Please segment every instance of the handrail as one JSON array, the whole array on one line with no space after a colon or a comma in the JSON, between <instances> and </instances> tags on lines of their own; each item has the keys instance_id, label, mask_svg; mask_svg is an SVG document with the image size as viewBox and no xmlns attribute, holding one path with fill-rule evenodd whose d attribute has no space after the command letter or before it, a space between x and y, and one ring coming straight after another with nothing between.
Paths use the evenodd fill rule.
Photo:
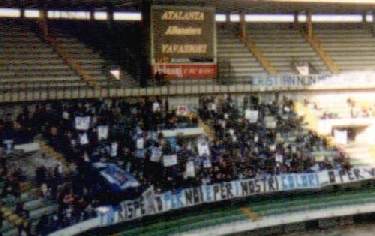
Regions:
<instances>
[{"instance_id":1,"label":"handrail","mask_svg":"<svg viewBox=\"0 0 375 236\"><path fill-rule=\"evenodd\" d=\"M76 81L64 81L61 86L56 86L55 83L47 83L42 84L38 83L0 83L0 103L13 102L36 101L43 101L61 99L76 99L101 98L130 97L153 96L174 96L187 95L220 94L230 93L239 94L261 92L261 93L278 92L282 91L287 92L295 92L308 91L312 92L333 91L375 91L375 83L370 83L366 85L357 84L349 87L341 84L305 86L307 85L253 85L249 82L245 83L225 84L182 84L147 87L131 87L119 86L115 87L110 84L105 87L91 87L78 85Z\"/></svg>"}]
</instances>

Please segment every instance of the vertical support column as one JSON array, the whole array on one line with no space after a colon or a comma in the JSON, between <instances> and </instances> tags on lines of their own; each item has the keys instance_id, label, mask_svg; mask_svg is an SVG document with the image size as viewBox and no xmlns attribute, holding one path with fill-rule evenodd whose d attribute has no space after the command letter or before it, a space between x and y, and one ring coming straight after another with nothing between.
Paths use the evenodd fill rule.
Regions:
<instances>
[{"instance_id":1,"label":"vertical support column","mask_svg":"<svg viewBox=\"0 0 375 236\"><path fill-rule=\"evenodd\" d=\"M248 38L247 37L247 31L246 26L245 15L242 11L240 14L240 37L244 39Z\"/></svg>"},{"instance_id":2,"label":"vertical support column","mask_svg":"<svg viewBox=\"0 0 375 236\"><path fill-rule=\"evenodd\" d=\"M92 24L95 20L95 13L94 15L95 10L94 9L90 9L90 21Z\"/></svg>"},{"instance_id":3,"label":"vertical support column","mask_svg":"<svg viewBox=\"0 0 375 236\"><path fill-rule=\"evenodd\" d=\"M24 19L25 15L25 8L22 6L20 10L20 18L23 19Z\"/></svg>"},{"instance_id":4,"label":"vertical support column","mask_svg":"<svg viewBox=\"0 0 375 236\"><path fill-rule=\"evenodd\" d=\"M45 8L44 8L40 10L40 12L38 22L39 28L42 33L43 38L46 39L48 38L48 33L49 35L48 28L48 21L47 12Z\"/></svg>"},{"instance_id":5,"label":"vertical support column","mask_svg":"<svg viewBox=\"0 0 375 236\"><path fill-rule=\"evenodd\" d=\"M294 22L293 23L294 29L299 29L298 15L299 13L298 12L294 12Z\"/></svg>"},{"instance_id":6,"label":"vertical support column","mask_svg":"<svg viewBox=\"0 0 375 236\"><path fill-rule=\"evenodd\" d=\"M108 14L108 17L107 22L108 26L111 30L113 28L114 16L114 10L112 6L108 6L107 10Z\"/></svg>"},{"instance_id":7,"label":"vertical support column","mask_svg":"<svg viewBox=\"0 0 375 236\"><path fill-rule=\"evenodd\" d=\"M307 12L306 15L306 24L307 34L310 39L313 37L313 31L312 16L310 12Z\"/></svg>"}]
</instances>

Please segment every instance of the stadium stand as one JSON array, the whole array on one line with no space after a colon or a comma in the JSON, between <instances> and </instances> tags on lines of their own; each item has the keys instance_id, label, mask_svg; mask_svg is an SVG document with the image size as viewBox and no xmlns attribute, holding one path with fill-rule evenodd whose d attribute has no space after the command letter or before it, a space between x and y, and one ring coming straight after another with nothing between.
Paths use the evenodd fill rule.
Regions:
<instances>
[{"instance_id":1,"label":"stadium stand","mask_svg":"<svg viewBox=\"0 0 375 236\"><path fill-rule=\"evenodd\" d=\"M40 159L44 161L45 165L48 161L45 157L41 157L39 153L35 153L31 156L20 153L18 157L7 154L2 151L1 158L2 163L1 170L2 187L1 194L1 205L2 219L3 223L0 232L4 235L12 236L13 235L21 235L25 233L29 235L34 231L40 219L44 216L49 216L55 214L57 210L57 204L41 195L41 190L35 181L35 173L27 175L32 172L31 164L30 160Z\"/></svg>"},{"instance_id":2,"label":"stadium stand","mask_svg":"<svg viewBox=\"0 0 375 236\"><path fill-rule=\"evenodd\" d=\"M129 8L142 14L130 12L131 21L122 10L135 2L160 3L164 1L129 1L120 6L120 12L113 8L116 3L86 9L94 0L74 11L60 2L65 11L46 9L51 2L46 0L38 20L47 24L41 25L26 16L28 3L23 1L20 20L0 20L0 101L31 101L20 104L11 103L0 106L0 236L33 235L73 235L91 229L86 235L107 235L97 232L129 221L121 235L169 235L242 221L258 222L267 217L286 216L290 213L304 212L303 220L310 211L349 205L374 204L375 188L339 192L349 185L364 188L374 184L375 172L372 162L355 165L353 156L372 159L368 145L346 150L332 142L332 136L318 133L319 121L337 118L375 118L375 107L371 101L359 102L356 98L345 100L338 96L329 101L318 97L325 92L330 93L339 85L341 95L352 89L352 75L347 76L345 86L341 76L350 71L375 70L374 36L365 24L341 27L341 24L321 25L314 22L314 29L308 32L309 22L299 21L304 17L311 20L310 12L305 9L291 13L258 14L264 9L247 12L238 6L224 10L225 23L207 22L216 24L216 38L210 37L195 48L197 42L186 40L201 37L206 30L197 26L201 14L195 10L185 16L176 11L165 11L165 21L184 21L185 30L173 25L167 26L172 35L162 32L167 39L161 45L161 56L153 58L153 32L157 26L149 23L147 6ZM245 22L246 15L253 15L257 18L261 15L286 19L288 23L264 23ZM165 74L150 75L152 63L159 64L155 70L177 75L175 80L165 80ZM14 147L29 144L38 145L38 150L27 153ZM364 74L359 86L372 81L372 76ZM297 67L308 65L309 71L304 75ZM73 10L80 0L66 1ZM115 69L122 77L116 80L110 70ZM213 51L212 55L202 56L205 51ZM42 27L50 33L42 36ZM30 89L32 93L16 94ZM183 17L192 18L191 25ZM364 15L363 22L370 23Z\"/></svg>"},{"instance_id":3,"label":"stadium stand","mask_svg":"<svg viewBox=\"0 0 375 236\"><path fill-rule=\"evenodd\" d=\"M266 74L265 70L259 63L256 59L249 51L245 45L241 42L239 36L235 32L220 25L218 25L217 30L217 42L218 44L217 49L218 57L222 59L224 58L228 60L232 67L232 71L229 71L230 75L229 74L230 79L240 82L247 82L251 76L254 76L258 74ZM228 71L224 71L224 73L228 73Z\"/></svg>"},{"instance_id":4,"label":"stadium stand","mask_svg":"<svg viewBox=\"0 0 375 236\"><path fill-rule=\"evenodd\" d=\"M98 82L109 79L109 71L105 72L105 61L96 53L95 53L89 48L78 40L66 34L59 32L54 32L53 34L56 39L57 44L67 55L70 59L76 62L85 73L89 75L91 79Z\"/></svg>"},{"instance_id":5,"label":"stadium stand","mask_svg":"<svg viewBox=\"0 0 375 236\"><path fill-rule=\"evenodd\" d=\"M325 48L328 53L336 63L342 72L372 70L375 68L374 59L374 37L370 30L364 26L360 25L344 26L337 24L335 26L319 25L318 24L314 32L319 39L323 48Z\"/></svg>"},{"instance_id":6,"label":"stadium stand","mask_svg":"<svg viewBox=\"0 0 375 236\"><path fill-rule=\"evenodd\" d=\"M60 33L56 33L57 38L50 42L44 41L35 29L36 25L27 22L23 22L8 20L0 21L1 49L2 52L1 57L2 62L0 67L2 90L7 90L15 87L19 89L31 88L62 87L78 87L87 86L88 82L96 81L100 86L122 86L121 82L114 80L110 73L110 67L106 68L104 59L85 45L73 37ZM129 86L131 85L128 81L121 81ZM125 73L123 73L123 79L129 76ZM71 65L79 65L76 67Z\"/></svg>"},{"instance_id":7,"label":"stadium stand","mask_svg":"<svg viewBox=\"0 0 375 236\"><path fill-rule=\"evenodd\" d=\"M57 82L68 81L80 82L80 78L72 71L54 51L53 48L44 42L34 33L30 30L28 26L11 21L7 21L3 22L0 22L1 46L1 59L4 63L1 63L1 83L7 82L22 83L38 83L42 84L46 82Z\"/></svg>"},{"instance_id":8,"label":"stadium stand","mask_svg":"<svg viewBox=\"0 0 375 236\"><path fill-rule=\"evenodd\" d=\"M18 109L17 122L22 125L20 129L15 129L14 123L4 122L0 129L1 137L8 133L18 136L22 130L32 130L35 135L42 134L45 143L55 149L46 151L50 155L55 152L61 153L68 162L77 166L67 174L58 167L48 171L44 164L35 168L35 174L32 181L32 186L39 186L42 198L36 197L29 192L36 191L31 189L23 195L16 197L30 214L27 218L30 228L20 229L44 232L51 232L68 226L94 216L92 211L94 206L107 201L116 202L116 194L112 193L110 197L99 181L93 181L93 163L115 163L125 169L140 182L140 190L144 190L149 186L154 186L156 193L183 188L238 179L260 177L272 174L314 172L339 167L350 168L343 154L328 146L326 141L303 128L302 120L293 111L293 104L289 101L285 100L278 104L259 104L255 102L256 98L246 98L243 108L238 107L229 95L227 98L217 97L204 97L200 99L199 114L200 119L207 123L215 132L210 135L213 141L200 137L183 138L179 135L172 137L162 135L161 131L198 127L198 119L187 112L169 108L158 99L147 100L82 101L58 102L42 104L23 109ZM86 131L78 130L75 121L76 116L90 116L93 122ZM246 120L243 112L249 108L259 110L259 117L255 123ZM163 166L160 156L175 155L179 163L171 166ZM108 138L98 139L99 126L108 126ZM202 138L208 147L203 153L197 149L197 143L202 143ZM194 175L186 174L187 165L194 165ZM113 143L118 143L117 152L113 152ZM13 235L14 228L10 227L9 235ZM137 195L127 193L127 198Z\"/></svg>"},{"instance_id":9,"label":"stadium stand","mask_svg":"<svg viewBox=\"0 0 375 236\"><path fill-rule=\"evenodd\" d=\"M285 73L298 74L295 66L299 63L307 63L310 68L310 74L321 74L328 73L327 68L314 51L304 39L301 34L300 30L288 25L272 24L271 25L263 24L259 25L253 24L247 27L248 37L255 41L257 46L269 60L272 66L274 66L277 72L281 74Z\"/></svg>"},{"instance_id":10,"label":"stadium stand","mask_svg":"<svg viewBox=\"0 0 375 236\"><path fill-rule=\"evenodd\" d=\"M50 29L57 39L61 41L60 46L74 59L78 59L78 63L84 59L84 63L80 64L83 70L87 71L89 75L97 77L98 82L103 81L109 78L114 78L109 73L110 69L115 65L121 67L121 76L122 84L128 88L137 86L139 82L135 80L139 75L139 67L141 63L139 58L140 50L139 41L132 42L133 39L127 37L130 32L136 39L139 35L137 26L118 23L110 27L106 24L98 23L94 25L86 22L51 22ZM95 34L95 38L90 36Z\"/></svg>"}]
</instances>

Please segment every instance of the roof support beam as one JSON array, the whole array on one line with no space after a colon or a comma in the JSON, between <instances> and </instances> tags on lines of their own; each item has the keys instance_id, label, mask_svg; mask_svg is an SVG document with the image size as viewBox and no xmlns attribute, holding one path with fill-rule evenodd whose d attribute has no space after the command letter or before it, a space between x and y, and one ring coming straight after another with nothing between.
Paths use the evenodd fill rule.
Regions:
<instances>
[{"instance_id":1,"label":"roof support beam","mask_svg":"<svg viewBox=\"0 0 375 236\"><path fill-rule=\"evenodd\" d=\"M318 37L314 35L313 31L313 27L311 13L307 12L306 26L306 30L301 30L302 35L318 55L320 58L324 63L332 74L336 74L340 72L339 68L330 56L325 50L322 46L320 41Z\"/></svg>"},{"instance_id":2,"label":"roof support beam","mask_svg":"<svg viewBox=\"0 0 375 236\"><path fill-rule=\"evenodd\" d=\"M251 39L248 35L246 25L245 18L245 14L241 13L240 18L240 34L239 36L241 41L248 49L262 66L269 74L273 75L277 74L277 73L276 69L272 66L268 59L265 57L261 51L256 45L255 41Z\"/></svg>"},{"instance_id":3,"label":"roof support beam","mask_svg":"<svg viewBox=\"0 0 375 236\"><path fill-rule=\"evenodd\" d=\"M47 10L44 8L40 10L38 21L39 28L42 33L43 38L46 39L48 38L48 23Z\"/></svg>"},{"instance_id":4,"label":"roof support beam","mask_svg":"<svg viewBox=\"0 0 375 236\"><path fill-rule=\"evenodd\" d=\"M310 39L313 37L313 31L312 16L310 12L307 12L306 20L306 24L307 34Z\"/></svg>"}]
</instances>

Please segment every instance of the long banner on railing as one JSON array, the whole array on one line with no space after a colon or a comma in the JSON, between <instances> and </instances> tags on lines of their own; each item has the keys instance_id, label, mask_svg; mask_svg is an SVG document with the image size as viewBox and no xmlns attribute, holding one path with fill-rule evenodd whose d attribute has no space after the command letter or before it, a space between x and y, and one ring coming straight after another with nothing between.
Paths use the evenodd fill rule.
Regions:
<instances>
[{"instance_id":1,"label":"long banner on railing","mask_svg":"<svg viewBox=\"0 0 375 236\"><path fill-rule=\"evenodd\" d=\"M247 197L249 196L269 193L291 191L295 190L318 189L331 185L336 185L356 182L366 180L375 179L375 168L367 167L354 168L348 171L342 170L329 170L313 173L284 174L275 176L270 176L258 179L246 179L208 185L203 185L198 187L182 189L174 192L169 191L157 195L151 188L144 192L142 196L137 199L122 202L117 208L99 212L102 226L140 218L147 215L153 215L187 207L196 206L202 204Z\"/></svg>"},{"instance_id":2,"label":"long banner on railing","mask_svg":"<svg viewBox=\"0 0 375 236\"><path fill-rule=\"evenodd\" d=\"M280 87L289 87L304 88L312 86L332 86L332 85L345 87L368 86L375 84L375 71L361 71L359 72L349 72L332 75L326 74L299 75L293 74L282 74L274 76L270 76L266 75L262 76L253 76L249 78L253 86L263 87L268 88L273 86Z\"/></svg>"}]
</instances>

